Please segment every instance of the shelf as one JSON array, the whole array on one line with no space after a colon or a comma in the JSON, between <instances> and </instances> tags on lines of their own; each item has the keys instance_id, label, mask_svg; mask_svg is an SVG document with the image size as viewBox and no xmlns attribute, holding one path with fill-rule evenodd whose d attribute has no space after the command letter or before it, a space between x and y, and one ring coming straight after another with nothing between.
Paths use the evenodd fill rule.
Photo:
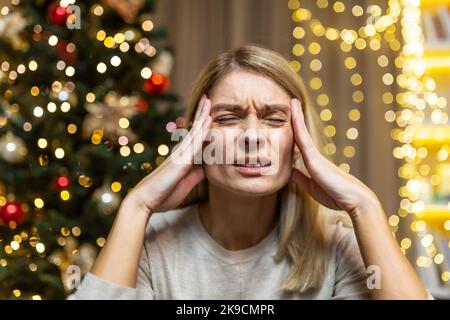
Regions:
<instances>
[{"instance_id":1,"label":"shelf","mask_svg":"<svg viewBox=\"0 0 450 320\"><path fill-rule=\"evenodd\" d=\"M438 125L431 125L427 126L423 126L418 128L413 138L413 144L416 146L432 146L439 147L444 144L450 144L450 126Z\"/></svg>"}]
</instances>

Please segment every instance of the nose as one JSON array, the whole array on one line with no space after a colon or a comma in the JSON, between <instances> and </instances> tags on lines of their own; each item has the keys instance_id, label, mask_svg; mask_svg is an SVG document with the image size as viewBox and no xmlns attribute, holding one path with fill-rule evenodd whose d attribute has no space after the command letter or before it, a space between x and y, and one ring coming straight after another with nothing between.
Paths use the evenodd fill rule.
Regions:
<instances>
[{"instance_id":1,"label":"nose","mask_svg":"<svg viewBox=\"0 0 450 320\"><path fill-rule=\"evenodd\" d=\"M246 153L250 153L255 151L258 152L258 150L264 147L266 143L266 139L264 131L260 127L259 120L257 116L249 116L245 124L244 132L242 134L240 139L245 147Z\"/></svg>"}]
</instances>

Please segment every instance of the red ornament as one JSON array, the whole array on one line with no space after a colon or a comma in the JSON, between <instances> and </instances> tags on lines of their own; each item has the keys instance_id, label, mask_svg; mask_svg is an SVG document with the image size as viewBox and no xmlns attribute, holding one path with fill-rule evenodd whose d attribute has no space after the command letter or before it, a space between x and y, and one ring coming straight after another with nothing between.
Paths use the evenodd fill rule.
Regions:
<instances>
[{"instance_id":1,"label":"red ornament","mask_svg":"<svg viewBox=\"0 0 450 320\"><path fill-rule=\"evenodd\" d=\"M169 86L169 79L163 75L153 72L152 76L145 82L145 88L148 93L153 94L160 94L164 93L168 90Z\"/></svg>"},{"instance_id":2,"label":"red ornament","mask_svg":"<svg viewBox=\"0 0 450 320\"><path fill-rule=\"evenodd\" d=\"M49 5L47 12L47 19L51 22L57 25L64 25L66 22L69 15L67 8L59 6L59 1L55 1Z\"/></svg>"},{"instance_id":3,"label":"red ornament","mask_svg":"<svg viewBox=\"0 0 450 320\"><path fill-rule=\"evenodd\" d=\"M21 205L19 202L10 202L3 205L5 206L0 207L0 221L2 221L8 223L12 221L18 224L22 222L24 215Z\"/></svg>"},{"instance_id":4,"label":"red ornament","mask_svg":"<svg viewBox=\"0 0 450 320\"><path fill-rule=\"evenodd\" d=\"M67 187L69 184L69 179L65 176L59 176L56 181L58 187L63 188Z\"/></svg>"}]
</instances>

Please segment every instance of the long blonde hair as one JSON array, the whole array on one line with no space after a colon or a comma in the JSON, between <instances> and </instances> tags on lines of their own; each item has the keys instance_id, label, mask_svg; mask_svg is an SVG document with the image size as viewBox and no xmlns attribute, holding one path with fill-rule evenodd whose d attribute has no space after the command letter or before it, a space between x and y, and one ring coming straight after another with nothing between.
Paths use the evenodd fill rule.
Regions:
<instances>
[{"instance_id":1,"label":"long blonde hair","mask_svg":"<svg viewBox=\"0 0 450 320\"><path fill-rule=\"evenodd\" d=\"M291 267L290 272L283 285L284 290L303 292L311 288L317 288L322 285L327 266L328 256L325 233L326 225L326 216L324 208L317 203L313 198L298 188L293 182L289 182L280 192L281 196L280 235L279 246L274 258L277 262L287 257ZM246 45L235 50L219 54L208 63L200 73L193 88L191 100L186 113L186 123L190 126L198 104L202 95L209 92L218 81L233 70L244 70L254 72L269 78L283 88L293 98L297 98L301 101L307 127L317 147L321 149L325 142L323 137L321 124L307 95L304 83L297 73L293 71L284 57L273 51L255 45ZM193 203L207 200L208 181L204 181L196 186L182 206ZM306 173L303 162L300 158L292 165Z\"/></svg>"}]
</instances>

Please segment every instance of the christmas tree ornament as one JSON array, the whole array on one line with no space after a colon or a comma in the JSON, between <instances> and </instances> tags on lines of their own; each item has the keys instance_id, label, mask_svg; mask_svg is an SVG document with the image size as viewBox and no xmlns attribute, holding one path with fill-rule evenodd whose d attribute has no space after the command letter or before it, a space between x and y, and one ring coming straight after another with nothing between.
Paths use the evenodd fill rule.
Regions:
<instances>
[{"instance_id":1,"label":"christmas tree ornament","mask_svg":"<svg viewBox=\"0 0 450 320\"><path fill-rule=\"evenodd\" d=\"M17 163L23 160L27 153L27 149L24 141L20 138L14 135L10 132L8 132L0 138L0 157L6 161L10 163Z\"/></svg>"},{"instance_id":2,"label":"christmas tree ornament","mask_svg":"<svg viewBox=\"0 0 450 320\"><path fill-rule=\"evenodd\" d=\"M169 79L165 76L156 72L153 72L150 78L146 80L144 87L147 92L152 95L159 95L167 92L167 91L169 87Z\"/></svg>"},{"instance_id":3,"label":"christmas tree ornament","mask_svg":"<svg viewBox=\"0 0 450 320\"><path fill-rule=\"evenodd\" d=\"M98 210L104 214L108 215L112 213L116 210L120 203L121 199L117 193L113 192L108 184L106 184L93 192L93 201L96 203Z\"/></svg>"},{"instance_id":4,"label":"christmas tree ornament","mask_svg":"<svg viewBox=\"0 0 450 320\"><path fill-rule=\"evenodd\" d=\"M0 221L4 223L15 222L16 224L20 224L23 220L24 216L24 212L20 203L16 201L12 201L14 202L7 202L4 206L0 207Z\"/></svg>"},{"instance_id":5,"label":"christmas tree ornament","mask_svg":"<svg viewBox=\"0 0 450 320\"><path fill-rule=\"evenodd\" d=\"M68 8L60 6L60 1L55 1L48 6L47 13L47 19L54 24L59 25L64 25L66 22L69 15Z\"/></svg>"}]
</instances>

